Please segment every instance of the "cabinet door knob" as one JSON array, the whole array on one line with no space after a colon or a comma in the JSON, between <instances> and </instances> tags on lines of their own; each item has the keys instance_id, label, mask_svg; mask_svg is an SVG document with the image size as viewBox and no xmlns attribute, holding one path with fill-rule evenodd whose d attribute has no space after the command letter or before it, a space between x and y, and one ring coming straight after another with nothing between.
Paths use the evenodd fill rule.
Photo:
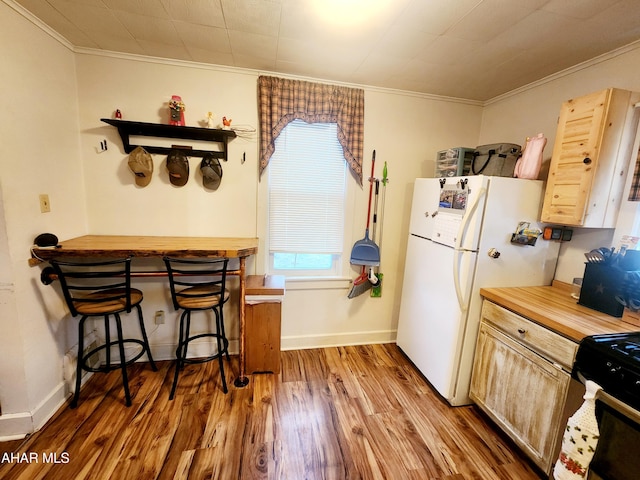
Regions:
<instances>
[{"instance_id":1,"label":"cabinet door knob","mask_svg":"<svg viewBox=\"0 0 640 480\"><path fill-rule=\"evenodd\" d=\"M583 163L587 165L591 163L593 161L588 157L587 157L583 159Z\"/></svg>"},{"instance_id":2,"label":"cabinet door knob","mask_svg":"<svg viewBox=\"0 0 640 480\"><path fill-rule=\"evenodd\" d=\"M518 328L518 330L517 330L519 334L524 335L526 332L526 330L522 328Z\"/></svg>"}]
</instances>

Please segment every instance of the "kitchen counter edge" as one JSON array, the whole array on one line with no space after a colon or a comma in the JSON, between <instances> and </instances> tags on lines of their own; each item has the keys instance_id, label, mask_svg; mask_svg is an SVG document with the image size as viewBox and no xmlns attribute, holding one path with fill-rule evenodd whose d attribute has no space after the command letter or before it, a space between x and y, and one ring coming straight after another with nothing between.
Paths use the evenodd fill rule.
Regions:
<instances>
[{"instance_id":1,"label":"kitchen counter edge","mask_svg":"<svg viewBox=\"0 0 640 480\"><path fill-rule=\"evenodd\" d=\"M560 281L554 281L552 286L480 288L480 293L482 297L512 311L578 343L585 337L590 335L639 331L640 327L625 322L621 319L600 312L578 304L576 299L571 297L571 285Z\"/></svg>"}]
</instances>

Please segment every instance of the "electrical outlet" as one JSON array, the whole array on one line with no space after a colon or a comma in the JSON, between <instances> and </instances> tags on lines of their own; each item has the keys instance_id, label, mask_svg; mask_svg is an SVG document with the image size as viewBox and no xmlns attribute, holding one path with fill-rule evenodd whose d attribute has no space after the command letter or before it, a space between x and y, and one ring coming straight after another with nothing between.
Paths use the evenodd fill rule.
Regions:
<instances>
[{"instance_id":1,"label":"electrical outlet","mask_svg":"<svg viewBox=\"0 0 640 480\"><path fill-rule=\"evenodd\" d=\"M39 197L40 207L41 213L46 213L51 211L51 208L49 200L48 194L40 194Z\"/></svg>"},{"instance_id":2,"label":"electrical outlet","mask_svg":"<svg viewBox=\"0 0 640 480\"><path fill-rule=\"evenodd\" d=\"M164 312L163 310L159 310L161 311L156 311L155 316L155 324L158 325L163 324L165 323Z\"/></svg>"}]
</instances>

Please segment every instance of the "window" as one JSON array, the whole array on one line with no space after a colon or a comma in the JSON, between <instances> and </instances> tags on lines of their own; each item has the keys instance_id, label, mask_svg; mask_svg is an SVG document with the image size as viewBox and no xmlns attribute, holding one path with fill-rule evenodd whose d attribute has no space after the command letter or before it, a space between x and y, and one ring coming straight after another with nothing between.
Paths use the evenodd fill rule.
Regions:
<instances>
[{"instance_id":1,"label":"window","mask_svg":"<svg viewBox=\"0 0 640 480\"><path fill-rule=\"evenodd\" d=\"M344 244L346 175L347 169L342 147L337 139L336 124L328 123L317 123L309 124L300 120L291 121L282 131L275 142L275 151L270 161L268 171L268 248L269 252L268 269L271 273L292 276L336 276L340 274Z\"/></svg>"}]
</instances>

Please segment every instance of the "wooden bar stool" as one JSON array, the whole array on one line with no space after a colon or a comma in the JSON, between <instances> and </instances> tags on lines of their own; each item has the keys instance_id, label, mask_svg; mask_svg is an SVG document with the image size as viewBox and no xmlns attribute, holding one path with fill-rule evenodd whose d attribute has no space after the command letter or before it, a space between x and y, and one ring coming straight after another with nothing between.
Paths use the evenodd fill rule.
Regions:
<instances>
[{"instance_id":1,"label":"wooden bar stool","mask_svg":"<svg viewBox=\"0 0 640 480\"><path fill-rule=\"evenodd\" d=\"M121 368L126 405L131 406L131 400L126 367L140 358L146 353L153 370L158 371L151 354L140 305L144 294L139 290L131 287L131 257L123 259L95 262L70 262L55 260L50 262L58 276L67 305L73 317L81 316L78 332L78 355L76 371L76 386L70 408L75 408L79 400L82 371L97 372L107 372ZM104 317L105 343L84 354L84 322L91 317ZM137 312L142 339L123 338L120 314L124 312L129 313L134 306ZM142 348L133 357L127 360L125 354L125 344L135 344ZM89 359L100 352L104 352L104 362L96 367L89 364ZM114 317L117 334L116 340L111 340L110 325L110 316ZM119 359L112 362L111 347L118 346Z\"/></svg>"},{"instance_id":2,"label":"wooden bar stool","mask_svg":"<svg viewBox=\"0 0 640 480\"><path fill-rule=\"evenodd\" d=\"M180 370L187 364L202 363L218 359L222 385L224 393L228 392L223 363L223 354L229 361L228 340L225 333L223 313L223 304L229 300L229 292L226 288L226 279L228 259L191 259L164 257L164 261L168 272L171 294L175 310L181 309L179 339L176 351L176 363L173 383L169 398L173 399L175 394ZM215 315L215 331L191 335L191 312L212 310ZM202 357L188 357L189 343L201 338L215 338L217 346L215 353Z\"/></svg>"}]
</instances>

